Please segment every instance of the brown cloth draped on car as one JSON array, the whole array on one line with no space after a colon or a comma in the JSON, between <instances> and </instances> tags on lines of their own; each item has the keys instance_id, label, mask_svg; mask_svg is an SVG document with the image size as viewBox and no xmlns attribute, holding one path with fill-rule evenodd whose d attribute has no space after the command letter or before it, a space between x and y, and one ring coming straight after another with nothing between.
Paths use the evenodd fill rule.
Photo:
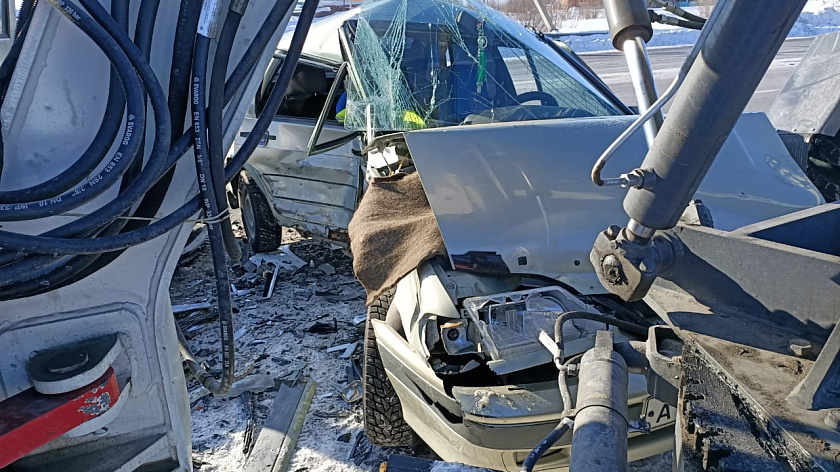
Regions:
<instances>
[{"instance_id":1,"label":"brown cloth draped on car","mask_svg":"<svg viewBox=\"0 0 840 472\"><path fill-rule=\"evenodd\" d=\"M366 304L370 305L383 293L393 287L403 277L415 269L424 261L438 255L446 255L443 239L417 173L401 174L376 179L369 185L349 226L349 234L355 274L367 292Z\"/></svg>"}]
</instances>

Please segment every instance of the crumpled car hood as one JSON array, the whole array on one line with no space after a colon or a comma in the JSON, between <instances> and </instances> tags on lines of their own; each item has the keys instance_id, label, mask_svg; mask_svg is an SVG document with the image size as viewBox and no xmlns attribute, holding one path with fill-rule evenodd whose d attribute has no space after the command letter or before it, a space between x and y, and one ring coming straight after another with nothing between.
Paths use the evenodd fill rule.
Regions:
<instances>
[{"instance_id":1,"label":"crumpled car hood","mask_svg":"<svg viewBox=\"0 0 840 472\"><path fill-rule=\"evenodd\" d=\"M596 277L588 258L595 236L612 224L624 225L628 218L621 205L627 190L619 187L597 188L590 180L591 167L599 155L635 118L630 116L506 123L421 130L405 133L405 138L443 236L453 267L487 272L537 274L554 278L585 294L605 292ZM822 196L794 162L764 114L744 114L729 137L696 194L711 210L716 229L729 230L824 203ZM611 177L638 167L648 150L642 134L638 133L615 154L603 174Z\"/></svg>"}]
</instances>

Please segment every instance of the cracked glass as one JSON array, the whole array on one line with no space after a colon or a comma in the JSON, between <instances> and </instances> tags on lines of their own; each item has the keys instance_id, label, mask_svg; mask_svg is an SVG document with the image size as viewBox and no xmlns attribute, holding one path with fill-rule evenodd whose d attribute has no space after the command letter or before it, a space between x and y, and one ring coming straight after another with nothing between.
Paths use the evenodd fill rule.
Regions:
<instances>
[{"instance_id":1,"label":"cracked glass","mask_svg":"<svg viewBox=\"0 0 840 472\"><path fill-rule=\"evenodd\" d=\"M445 126L545 119L619 115L624 114L591 84L561 55L520 24L479 2L468 0L385 0L363 2L359 19L349 24L353 78L349 82L345 126L353 130L403 131Z\"/></svg>"}]
</instances>

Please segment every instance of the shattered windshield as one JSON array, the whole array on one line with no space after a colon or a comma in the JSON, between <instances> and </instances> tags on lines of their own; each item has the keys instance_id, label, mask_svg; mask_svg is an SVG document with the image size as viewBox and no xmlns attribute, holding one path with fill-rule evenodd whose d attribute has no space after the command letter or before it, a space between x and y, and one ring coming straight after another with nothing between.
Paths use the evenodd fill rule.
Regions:
<instances>
[{"instance_id":1,"label":"shattered windshield","mask_svg":"<svg viewBox=\"0 0 840 472\"><path fill-rule=\"evenodd\" d=\"M453 125L543 119L619 115L623 113L596 89L564 58L520 24L496 11L472 0L386 0L363 3L358 20L348 23L353 73L348 89L344 126L354 130L410 130Z\"/></svg>"}]
</instances>

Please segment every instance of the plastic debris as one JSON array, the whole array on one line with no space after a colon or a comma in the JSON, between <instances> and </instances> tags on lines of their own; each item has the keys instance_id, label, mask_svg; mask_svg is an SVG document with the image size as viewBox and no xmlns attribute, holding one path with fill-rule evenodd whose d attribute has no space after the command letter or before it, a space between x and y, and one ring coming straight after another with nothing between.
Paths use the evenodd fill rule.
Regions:
<instances>
[{"instance_id":1,"label":"plastic debris","mask_svg":"<svg viewBox=\"0 0 840 472\"><path fill-rule=\"evenodd\" d=\"M312 333L319 334L330 334L338 332L337 320L334 317L332 323L316 322L305 331Z\"/></svg>"},{"instance_id":2,"label":"plastic debris","mask_svg":"<svg viewBox=\"0 0 840 472\"><path fill-rule=\"evenodd\" d=\"M340 396L349 403L353 403L357 402L361 400L363 396L363 386L360 380L356 380L343 387L339 392Z\"/></svg>"},{"instance_id":3,"label":"plastic debris","mask_svg":"<svg viewBox=\"0 0 840 472\"><path fill-rule=\"evenodd\" d=\"M200 303L196 303L176 305L172 305L173 314L177 314L184 313L192 311L200 310L204 310L212 308L212 304L208 302L202 302Z\"/></svg>"},{"instance_id":4,"label":"plastic debris","mask_svg":"<svg viewBox=\"0 0 840 472\"><path fill-rule=\"evenodd\" d=\"M261 392L275 387L275 377L265 374L254 374L233 383L229 391L225 394L216 398L230 398L240 396L244 391L257 392ZM205 387L201 387L189 393L189 401L191 405L198 401L211 393Z\"/></svg>"},{"instance_id":5,"label":"plastic debris","mask_svg":"<svg viewBox=\"0 0 840 472\"><path fill-rule=\"evenodd\" d=\"M328 275L332 275L336 273L336 270L331 264L327 263L323 263L317 266L317 268L325 274Z\"/></svg>"}]
</instances>

